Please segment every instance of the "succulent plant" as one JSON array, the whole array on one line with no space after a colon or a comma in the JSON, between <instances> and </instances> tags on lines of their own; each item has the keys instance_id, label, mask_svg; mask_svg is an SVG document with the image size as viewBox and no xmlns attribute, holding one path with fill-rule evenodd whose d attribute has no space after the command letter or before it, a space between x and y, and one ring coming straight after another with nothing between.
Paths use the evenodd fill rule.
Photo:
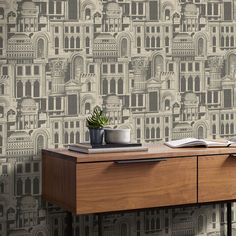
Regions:
<instances>
[{"instance_id":1,"label":"succulent plant","mask_svg":"<svg viewBox=\"0 0 236 236\"><path fill-rule=\"evenodd\" d=\"M102 128L108 124L109 123L109 119L108 118L104 113L101 108L102 107L96 106L94 109L92 114L86 119L88 129L89 128L93 128L95 129Z\"/></svg>"}]
</instances>

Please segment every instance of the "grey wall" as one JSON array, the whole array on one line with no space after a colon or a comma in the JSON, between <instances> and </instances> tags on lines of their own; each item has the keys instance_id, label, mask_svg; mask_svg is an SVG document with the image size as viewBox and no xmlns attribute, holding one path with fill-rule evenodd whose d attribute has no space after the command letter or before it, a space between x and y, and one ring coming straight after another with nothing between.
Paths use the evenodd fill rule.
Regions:
<instances>
[{"instance_id":1,"label":"grey wall","mask_svg":"<svg viewBox=\"0 0 236 236\"><path fill-rule=\"evenodd\" d=\"M236 99L235 95L236 83L236 37L236 0L193 0L193 2L185 0L55 0L0 0L0 163L0 235L17 235L48 236L67 235L67 216L60 208L43 202L41 198L41 172L40 149L50 147L65 147L69 143L88 141L88 131L85 125L85 118L97 104L102 105L111 121L111 125L132 128L132 139L144 143L155 143L185 137L212 138L231 138L235 136ZM149 210L125 214L107 215L103 217L103 236L129 236L158 235L162 236L217 235L224 235L226 214L224 205L212 205L199 208L185 208L162 210ZM74 218L75 235L97 235L97 216L87 216Z\"/></svg>"}]
</instances>

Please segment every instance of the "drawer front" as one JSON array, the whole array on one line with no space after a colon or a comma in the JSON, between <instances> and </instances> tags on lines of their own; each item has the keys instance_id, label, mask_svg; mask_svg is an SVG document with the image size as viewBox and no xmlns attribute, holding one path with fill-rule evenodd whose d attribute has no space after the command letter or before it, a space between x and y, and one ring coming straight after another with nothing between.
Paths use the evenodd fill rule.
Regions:
<instances>
[{"instance_id":1,"label":"drawer front","mask_svg":"<svg viewBox=\"0 0 236 236\"><path fill-rule=\"evenodd\" d=\"M198 200L200 203L205 202L217 201L226 200L236 199L236 158L228 155L218 155L214 156L204 156L198 157L198 169L199 173L198 174L199 178L198 187Z\"/></svg>"},{"instance_id":2,"label":"drawer front","mask_svg":"<svg viewBox=\"0 0 236 236\"><path fill-rule=\"evenodd\" d=\"M197 171L197 157L191 157L187 158L170 158L160 162L140 163L124 163L120 164L112 162L95 163L77 164L77 179L76 183L77 187L76 199L77 207L77 213L80 214L126 210L176 205L195 203L197 202L197 187L196 183Z\"/></svg>"}]
</instances>

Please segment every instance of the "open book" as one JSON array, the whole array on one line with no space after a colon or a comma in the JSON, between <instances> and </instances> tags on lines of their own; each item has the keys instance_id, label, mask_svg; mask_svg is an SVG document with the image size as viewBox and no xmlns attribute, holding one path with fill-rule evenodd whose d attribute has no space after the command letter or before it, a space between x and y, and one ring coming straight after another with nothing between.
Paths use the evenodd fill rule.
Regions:
<instances>
[{"instance_id":1,"label":"open book","mask_svg":"<svg viewBox=\"0 0 236 236\"><path fill-rule=\"evenodd\" d=\"M201 139L191 138L187 138L183 139L177 140L166 142L165 141L165 145L166 145L173 148L190 147L202 146L207 147L228 147L232 144L234 144L234 142L228 141L213 141Z\"/></svg>"}]
</instances>

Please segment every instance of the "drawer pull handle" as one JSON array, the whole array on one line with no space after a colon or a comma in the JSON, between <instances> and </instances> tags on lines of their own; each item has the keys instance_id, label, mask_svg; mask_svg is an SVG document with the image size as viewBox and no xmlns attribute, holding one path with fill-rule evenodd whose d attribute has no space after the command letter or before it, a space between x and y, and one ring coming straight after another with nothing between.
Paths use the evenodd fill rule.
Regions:
<instances>
[{"instance_id":1,"label":"drawer pull handle","mask_svg":"<svg viewBox=\"0 0 236 236\"><path fill-rule=\"evenodd\" d=\"M231 152L230 157L236 158L236 153L232 153Z\"/></svg>"},{"instance_id":2,"label":"drawer pull handle","mask_svg":"<svg viewBox=\"0 0 236 236\"><path fill-rule=\"evenodd\" d=\"M126 160L120 160L114 161L114 163L119 164L128 164L143 163L149 163L158 162L167 161L167 159L165 158L155 158L151 159L142 159Z\"/></svg>"}]
</instances>

